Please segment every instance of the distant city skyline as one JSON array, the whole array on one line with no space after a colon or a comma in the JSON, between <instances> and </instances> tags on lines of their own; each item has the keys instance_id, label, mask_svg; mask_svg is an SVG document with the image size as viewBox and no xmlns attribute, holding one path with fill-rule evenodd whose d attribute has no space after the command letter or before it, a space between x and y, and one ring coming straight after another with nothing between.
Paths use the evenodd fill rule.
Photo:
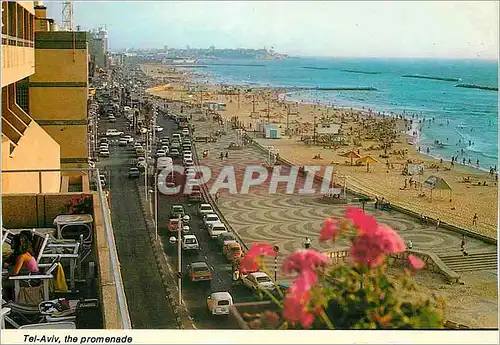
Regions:
<instances>
[{"instance_id":1,"label":"distant city skyline","mask_svg":"<svg viewBox=\"0 0 500 345\"><path fill-rule=\"evenodd\" d=\"M392 2L247 2L243 1L233 2L198 2L194 1L182 2L135 2L129 1L104 2L76 1L74 5L74 25L80 25L81 30L88 30L107 25L110 50L117 50L127 48L161 48L165 46L173 48L208 48L213 45L217 48L245 48L258 49L274 47L277 52L295 56L342 57L451 58L498 59L499 41L499 5L497 1L413 2L396 1ZM46 2L49 13L60 25L61 17L61 2Z\"/></svg>"}]
</instances>

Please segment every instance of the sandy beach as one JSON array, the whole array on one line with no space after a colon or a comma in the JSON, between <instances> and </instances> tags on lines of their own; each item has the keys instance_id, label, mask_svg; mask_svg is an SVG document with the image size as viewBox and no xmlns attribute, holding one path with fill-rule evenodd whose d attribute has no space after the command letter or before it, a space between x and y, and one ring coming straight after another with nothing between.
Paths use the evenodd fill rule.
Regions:
<instances>
[{"instance_id":1,"label":"sandy beach","mask_svg":"<svg viewBox=\"0 0 500 345\"><path fill-rule=\"evenodd\" d=\"M152 95L193 104L209 101L225 103L225 109L218 112L225 120L236 119L250 133L263 122L277 123L281 130L281 139L255 139L259 143L265 146L271 145L278 149L280 156L298 165L334 165L336 173L335 181L352 189L374 197L383 198L394 204L435 219L464 228L489 237L497 238L498 185L495 176L470 166L438 160L418 152L418 144L410 145L415 127L409 121L381 116L366 111L334 108L290 102L279 98L286 90L261 89L248 91L246 87L239 87L239 94L233 89L232 94L218 86L205 84L198 86L195 92L189 92L191 74L181 73L165 66L157 65L142 65L143 70L149 75L156 77L161 85L148 90ZM325 142L315 145L312 141L315 124L340 126L340 135L336 141L326 135L322 137ZM431 175L443 178L452 190L432 191L420 185ZM352 151L362 157L369 155L377 161L369 164L369 172L366 165L356 165L357 158L353 158L354 166L350 159L340 155ZM423 175L403 176L403 170L407 163L424 166ZM478 220L473 224L474 214Z\"/></svg>"}]
</instances>

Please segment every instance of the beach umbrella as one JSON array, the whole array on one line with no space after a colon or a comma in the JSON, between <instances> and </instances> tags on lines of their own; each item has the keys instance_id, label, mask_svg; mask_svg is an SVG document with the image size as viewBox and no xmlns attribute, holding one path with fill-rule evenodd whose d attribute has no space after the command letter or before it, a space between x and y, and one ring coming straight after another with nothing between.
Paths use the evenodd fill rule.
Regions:
<instances>
[{"instance_id":1,"label":"beach umbrella","mask_svg":"<svg viewBox=\"0 0 500 345\"><path fill-rule=\"evenodd\" d=\"M378 163L379 161L369 155L368 155L361 158L356 162L359 163L366 163L367 165L367 173L369 170L369 164L372 163Z\"/></svg>"},{"instance_id":2,"label":"beach umbrella","mask_svg":"<svg viewBox=\"0 0 500 345\"><path fill-rule=\"evenodd\" d=\"M360 158L361 156L356 152L351 150L351 151L345 153L340 155L340 156L348 158L350 158L350 164L353 165L353 159L356 158Z\"/></svg>"}]
</instances>

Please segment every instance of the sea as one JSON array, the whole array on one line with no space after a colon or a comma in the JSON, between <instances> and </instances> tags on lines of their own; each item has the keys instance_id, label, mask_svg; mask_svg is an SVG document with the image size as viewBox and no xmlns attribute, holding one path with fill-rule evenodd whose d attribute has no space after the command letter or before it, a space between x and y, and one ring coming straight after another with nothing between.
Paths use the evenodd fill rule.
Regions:
<instances>
[{"instance_id":1,"label":"sea","mask_svg":"<svg viewBox=\"0 0 500 345\"><path fill-rule=\"evenodd\" d=\"M448 161L457 156L459 162L470 162L476 168L478 159L480 169L489 171L489 167L496 167L498 163L498 91L491 90L455 87L458 83L498 88L498 62L485 60L414 59L340 58L289 57L283 60L203 60L199 63L208 67L195 70L200 78L215 84L240 85L250 87L303 88L284 94L286 99L308 103L320 103L331 106L370 110L389 116L397 114L412 118L417 123L421 120L418 143L422 153ZM314 90L314 88L375 88L370 91L336 90Z\"/></svg>"}]
</instances>

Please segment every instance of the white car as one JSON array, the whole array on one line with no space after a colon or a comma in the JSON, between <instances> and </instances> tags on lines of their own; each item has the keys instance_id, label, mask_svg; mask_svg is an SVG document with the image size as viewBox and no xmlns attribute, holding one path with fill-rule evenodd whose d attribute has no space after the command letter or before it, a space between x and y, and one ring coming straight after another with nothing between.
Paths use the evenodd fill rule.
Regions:
<instances>
[{"instance_id":1,"label":"white car","mask_svg":"<svg viewBox=\"0 0 500 345\"><path fill-rule=\"evenodd\" d=\"M156 155L158 156L156 157L166 157L166 152L163 150L158 150Z\"/></svg>"},{"instance_id":2,"label":"white car","mask_svg":"<svg viewBox=\"0 0 500 345\"><path fill-rule=\"evenodd\" d=\"M208 232L212 239L216 239L220 234L228 232L228 231L224 223L220 222L215 222L208 225Z\"/></svg>"},{"instance_id":3,"label":"white car","mask_svg":"<svg viewBox=\"0 0 500 345\"><path fill-rule=\"evenodd\" d=\"M119 141L119 146L127 146L129 142L128 141L127 139L123 138L122 137Z\"/></svg>"},{"instance_id":4,"label":"white car","mask_svg":"<svg viewBox=\"0 0 500 345\"><path fill-rule=\"evenodd\" d=\"M168 145L162 145L161 148L161 150L165 151L166 155L167 154L169 153L169 149Z\"/></svg>"},{"instance_id":5,"label":"white car","mask_svg":"<svg viewBox=\"0 0 500 345\"><path fill-rule=\"evenodd\" d=\"M120 136L124 134L124 132L120 131L119 131L116 129L108 129L106 132L106 136Z\"/></svg>"},{"instance_id":6,"label":"white car","mask_svg":"<svg viewBox=\"0 0 500 345\"><path fill-rule=\"evenodd\" d=\"M189 151L184 151L183 154L183 159L186 160L193 160L193 157L191 152Z\"/></svg>"},{"instance_id":7,"label":"white car","mask_svg":"<svg viewBox=\"0 0 500 345\"><path fill-rule=\"evenodd\" d=\"M105 149L107 150L102 149L104 150L100 150L99 152L99 156L102 157L109 157L110 155L110 154L109 150Z\"/></svg>"},{"instance_id":8,"label":"white car","mask_svg":"<svg viewBox=\"0 0 500 345\"><path fill-rule=\"evenodd\" d=\"M182 244L182 249L185 250L198 250L200 249L198 240L197 239L195 235L186 235L183 237Z\"/></svg>"},{"instance_id":9,"label":"white car","mask_svg":"<svg viewBox=\"0 0 500 345\"><path fill-rule=\"evenodd\" d=\"M211 214L206 214L203 218L203 222L206 229L208 230L209 224L220 222L220 220L217 214L213 213L209 213Z\"/></svg>"},{"instance_id":10,"label":"white car","mask_svg":"<svg viewBox=\"0 0 500 345\"><path fill-rule=\"evenodd\" d=\"M242 275L241 278L244 285L253 290L256 291L260 289L271 291L273 291L277 288L272 280L266 273L262 272L255 272L247 275Z\"/></svg>"},{"instance_id":11,"label":"white car","mask_svg":"<svg viewBox=\"0 0 500 345\"><path fill-rule=\"evenodd\" d=\"M229 292L213 292L207 299L207 307L209 311L212 315L228 315L230 306L233 305L233 301L232 297Z\"/></svg>"},{"instance_id":12,"label":"white car","mask_svg":"<svg viewBox=\"0 0 500 345\"><path fill-rule=\"evenodd\" d=\"M182 134L185 136L189 136L190 132L189 133L189 129L185 128L182 130Z\"/></svg>"},{"instance_id":13,"label":"white car","mask_svg":"<svg viewBox=\"0 0 500 345\"><path fill-rule=\"evenodd\" d=\"M130 135L126 135L122 138L125 139L130 143L133 143L134 142L134 138Z\"/></svg>"},{"instance_id":14,"label":"white car","mask_svg":"<svg viewBox=\"0 0 500 345\"><path fill-rule=\"evenodd\" d=\"M183 161L184 166L193 166L194 164L193 160L191 159L184 159L184 163Z\"/></svg>"},{"instance_id":15,"label":"white car","mask_svg":"<svg viewBox=\"0 0 500 345\"><path fill-rule=\"evenodd\" d=\"M198 214L203 215L209 214L213 214L214 211L213 210L211 205L209 204L200 204L198 208Z\"/></svg>"},{"instance_id":16,"label":"white car","mask_svg":"<svg viewBox=\"0 0 500 345\"><path fill-rule=\"evenodd\" d=\"M163 127L159 126L155 126L155 130L156 132L160 132L163 131Z\"/></svg>"},{"instance_id":17,"label":"white car","mask_svg":"<svg viewBox=\"0 0 500 345\"><path fill-rule=\"evenodd\" d=\"M189 167L190 168L185 168L185 169L184 173L186 177L191 177L191 178L195 176L196 176L196 172L195 168Z\"/></svg>"}]
</instances>

